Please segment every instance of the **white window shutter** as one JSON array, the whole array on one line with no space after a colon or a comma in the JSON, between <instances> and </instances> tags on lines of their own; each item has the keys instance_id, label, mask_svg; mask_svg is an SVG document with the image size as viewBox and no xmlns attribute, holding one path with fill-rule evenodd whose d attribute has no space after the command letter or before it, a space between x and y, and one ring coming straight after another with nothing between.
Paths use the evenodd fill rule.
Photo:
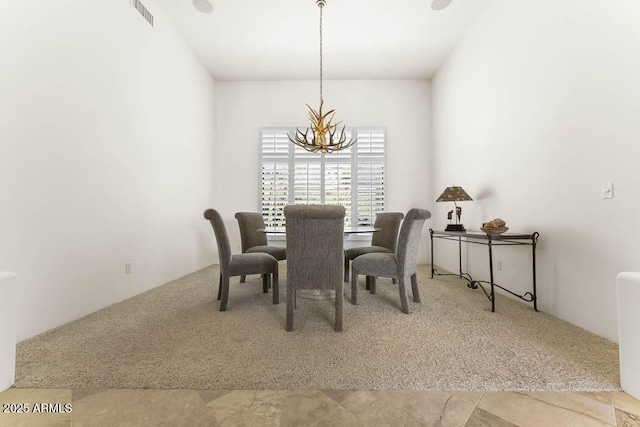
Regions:
<instances>
[{"instance_id":1,"label":"white window shutter","mask_svg":"<svg viewBox=\"0 0 640 427\"><path fill-rule=\"evenodd\" d=\"M352 210L352 172L351 174L352 167L351 163L327 162L325 164L324 203L344 206L346 210L345 220L346 226L351 226Z\"/></svg>"},{"instance_id":2,"label":"white window shutter","mask_svg":"<svg viewBox=\"0 0 640 427\"><path fill-rule=\"evenodd\" d=\"M265 221L265 225L269 227L274 227L285 226L283 209L289 202L289 159L290 143L287 136L289 129L266 129L261 131L261 177L260 210Z\"/></svg>"},{"instance_id":3,"label":"white window shutter","mask_svg":"<svg viewBox=\"0 0 640 427\"><path fill-rule=\"evenodd\" d=\"M302 162L296 161L294 164L294 191L293 200L294 204L322 204L322 164L319 162Z\"/></svg>"},{"instance_id":4,"label":"white window shutter","mask_svg":"<svg viewBox=\"0 0 640 427\"><path fill-rule=\"evenodd\" d=\"M288 128L265 128L260 131L261 155L261 190L259 208L265 218L267 226L284 226L283 208L287 204L339 204L346 208L345 226L370 226L374 224L376 214L385 210L385 191L386 133L383 128L353 128L344 130L349 140L354 132L358 139L357 144L347 149L335 153L325 154L311 153L291 143L287 136Z\"/></svg>"},{"instance_id":5,"label":"white window shutter","mask_svg":"<svg viewBox=\"0 0 640 427\"><path fill-rule=\"evenodd\" d=\"M357 148L357 186L358 202L357 225L362 226L372 226L375 220L376 214L385 210L385 162L386 158L385 153L385 133L384 129L358 129L357 134L358 139Z\"/></svg>"}]
</instances>

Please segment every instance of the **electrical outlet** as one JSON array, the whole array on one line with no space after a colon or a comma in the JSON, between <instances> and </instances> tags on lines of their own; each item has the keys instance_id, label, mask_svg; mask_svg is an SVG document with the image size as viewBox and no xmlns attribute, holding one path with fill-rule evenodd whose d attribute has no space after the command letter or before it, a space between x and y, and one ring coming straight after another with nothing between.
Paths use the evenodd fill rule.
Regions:
<instances>
[{"instance_id":1,"label":"electrical outlet","mask_svg":"<svg viewBox=\"0 0 640 427\"><path fill-rule=\"evenodd\" d=\"M132 270L132 264L130 262L126 262L128 263L125 263L125 274L131 274Z\"/></svg>"},{"instance_id":2,"label":"electrical outlet","mask_svg":"<svg viewBox=\"0 0 640 427\"><path fill-rule=\"evenodd\" d=\"M501 259L500 261L499 259L496 263L496 268L498 271L502 271L502 267L503 267Z\"/></svg>"},{"instance_id":3,"label":"electrical outlet","mask_svg":"<svg viewBox=\"0 0 640 427\"><path fill-rule=\"evenodd\" d=\"M614 196L614 186L613 182L609 182L611 183L607 183L602 186L602 199L612 199Z\"/></svg>"}]
</instances>

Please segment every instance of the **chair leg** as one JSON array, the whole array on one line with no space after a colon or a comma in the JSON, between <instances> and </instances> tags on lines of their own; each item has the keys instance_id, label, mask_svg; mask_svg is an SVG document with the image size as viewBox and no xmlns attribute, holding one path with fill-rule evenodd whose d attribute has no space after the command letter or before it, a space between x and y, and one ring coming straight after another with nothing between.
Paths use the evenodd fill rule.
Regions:
<instances>
[{"instance_id":1,"label":"chair leg","mask_svg":"<svg viewBox=\"0 0 640 427\"><path fill-rule=\"evenodd\" d=\"M344 261L344 282L348 282L349 280L349 260L345 254Z\"/></svg>"},{"instance_id":2,"label":"chair leg","mask_svg":"<svg viewBox=\"0 0 640 427\"><path fill-rule=\"evenodd\" d=\"M357 274L356 270L352 268L351 275L351 304L353 305L357 305Z\"/></svg>"},{"instance_id":3,"label":"chair leg","mask_svg":"<svg viewBox=\"0 0 640 427\"><path fill-rule=\"evenodd\" d=\"M402 310L403 313L408 314L410 313L409 310L408 302L405 289L405 277L399 277L399 292Z\"/></svg>"},{"instance_id":4,"label":"chair leg","mask_svg":"<svg viewBox=\"0 0 640 427\"><path fill-rule=\"evenodd\" d=\"M222 291L220 307L220 311L226 311L227 307L229 292L229 277L225 275L224 274L221 278L221 285Z\"/></svg>"},{"instance_id":5,"label":"chair leg","mask_svg":"<svg viewBox=\"0 0 640 427\"><path fill-rule=\"evenodd\" d=\"M221 300L222 286L222 273L220 273L219 276L219 286L218 291L217 300Z\"/></svg>"},{"instance_id":6,"label":"chair leg","mask_svg":"<svg viewBox=\"0 0 640 427\"><path fill-rule=\"evenodd\" d=\"M246 275L241 275L240 279L240 283L245 283L246 281Z\"/></svg>"},{"instance_id":7,"label":"chair leg","mask_svg":"<svg viewBox=\"0 0 640 427\"><path fill-rule=\"evenodd\" d=\"M273 304L279 304L279 283L278 272L278 268L276 268L276 269L273 273Z\"/></svg>"},{"instance_id":8,"label":"chair leg","mask_svg":"<svg viewBox=\"0 0 640 427\"><path fill-rule=\"evenodd\" d=\"M339 287L336 291L335 302L335 332L343 332L343 287L341 283Z\"/></svg>"},{"instance_id":9,"label":"chair leg","mask_svg":"<svg viewBox=\"0 0 640 427\"><path fill-rule=\"evenodd\" d=\"M262 274L263 286L263 293L268 293L269 283L269 279L270 275L268 274Z\"/></svg>"},{"instance_id":10,"label":"chair leg","mask_svg":"<svg viewBox=\"0 0 640 427\"><path fill-rule=\"evenodd\" d=\"M367 276L367 279L369 279L370 287L370 294L375 294L376 292L376 276Z\"/></svg>"},{"instance_id":11,"label":"chair leg","mask_svg":"<svg viewBox=\"0 0 640 427\"><path fill-rule=\"evenodd\" d=\"M392 284L397 284L398 283L397 280L398 279L392 278Z\"/></svg>"},{"instance_id":12,"label":"chair leg","mask_svg":"<svg viewBox=\"0 0 640 427\"><path fill-rule=\"evenodd\" d=\"M294 326L294 315L295 293L295 289L288 281L287 285L286 308L286 331L292 331Z\"/></svg>"},{"instance_id":13,"label":"chair leg","mask_svg":"<svg viewBox=\"0 0 640 427\"><path fill-rule=\"evenodd\" d=\"M414 302L417 303L421 303L420 299L418 286L417 277L417 273L414 273L411 277L411 282L413 297Z\"/></svg>"},{"instance_id":14,"label":"chair leg","mask_svg":"<svg viewBox=\"0 0 640 427\"><path fill-rule=\"evenodd\" d=\"M367 290L371 290L371 281L370 276L366 276L365 279L365 289Z\"/></svg>"}]
</instances>

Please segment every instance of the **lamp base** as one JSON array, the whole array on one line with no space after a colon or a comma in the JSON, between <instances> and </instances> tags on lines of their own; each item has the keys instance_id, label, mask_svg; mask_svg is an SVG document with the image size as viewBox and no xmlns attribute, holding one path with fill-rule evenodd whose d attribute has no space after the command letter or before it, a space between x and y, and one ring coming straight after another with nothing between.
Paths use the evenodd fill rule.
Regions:
<instances>
[{"instance_id":1,"label":"lamp base","mask_svg":"<svg viewBox=\"0 0 640 427\"><path fill-rule=\"evenodd\" d=\"M467 231L466 230L463 225L464 224L448 224L444 231L448 231L461 232Z\"/></svg>"}]
</instances>

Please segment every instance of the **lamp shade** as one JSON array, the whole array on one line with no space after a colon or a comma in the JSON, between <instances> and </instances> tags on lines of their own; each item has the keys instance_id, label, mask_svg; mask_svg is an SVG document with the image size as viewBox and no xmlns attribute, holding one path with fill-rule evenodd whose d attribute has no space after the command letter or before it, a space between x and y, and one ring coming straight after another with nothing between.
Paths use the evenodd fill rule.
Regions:
<instances>
[{"instance_id":1,"label":"lamp shade","mask_svg":"<svg viewBox=\"0 0 640 427\"><path fill-rule=\"evenodd\" d=\"M447 187L443 192L438 198L435 202L448 202L465 201L469 201L474 200L464 191L463 187L453 186L451 187Z\"/></svg>"}]
</instances>

